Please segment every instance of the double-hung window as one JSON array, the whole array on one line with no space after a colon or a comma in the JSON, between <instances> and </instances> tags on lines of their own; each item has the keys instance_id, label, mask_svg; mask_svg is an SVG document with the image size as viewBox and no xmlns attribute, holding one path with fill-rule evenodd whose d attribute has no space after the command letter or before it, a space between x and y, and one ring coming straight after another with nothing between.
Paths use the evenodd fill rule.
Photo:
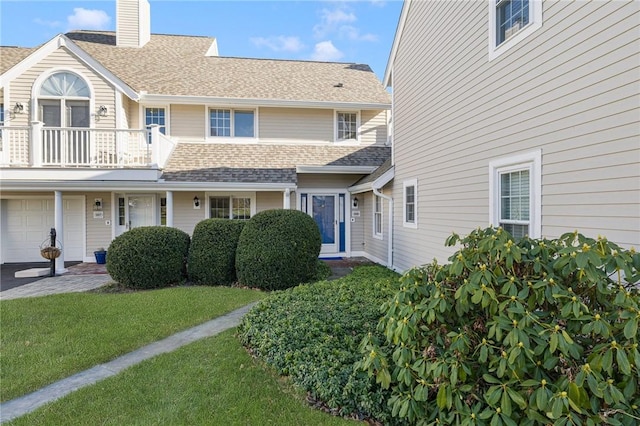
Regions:
<instances>
[{"instance_id":1,"label":"double-hung window","mask_svg":"<svg viewBox=\"0 0 640 426\"><path fill-rule=\"evenodd\" d=\"M213 108L209 110L209 121L210 131L209 135L212 137L234 137L251 138L255 137L255 112L250 110L217 109Z\"/></svg>"},{"instance_id":2,"label":"double-hung window","mask_svg":"<svg viewBox=\"0 0 640 426\"><path fill-rule=\"evenodd\" d=\"M489 25L489 58L493 59L519 42L538 29L542 27L542 0L489 0L489 12L490 16Z\"/></svg>"},{"instance_id":3,"label":"double-hung window","mask_svg":"<svg viewBox=\"0 0 640 426\"><path fill-rule=\"evenodd\" d=\"M540 222L541 218L540 209L541 197L540 192L541 156L540 151L490 162L490 192L491 204L490 209L491 223L495 226L500 226L516 238L520 238L526 235L536 238L540 236Z\"/></svg>"},{"instance_id":4,"label":"double-hung window","mask_svg":"<svg viewBox=\"0 0 640 426\"><path fill-rule=\"evenodd\" d=\"M336 137L338 141L356 141L358 138L358 114L355 112L337 112L336 118L337 122L336 125L337 133Z\"/></svg>"},{"instance_id":5,"label":"double-hung window","mask_svg":"<svg viewBox=\"0 0 640 426\"><path fill-rule=\"evenodd\" d=\"M417 228L417 179L412 179L403 182L403 227Z\"/></svg>"},{"instance_id":6,"label":"double-hung window","mask_svg":"<svg viewBox=\"0 0 640 426\"><path fill-rule=\"evenodd\" d=\"M376 238L383 239L383 204L382 197L378 196L374 194L374 203L373 226L373 236Z\"/></svg>"},{"instance_id":7,"label":"double-hung window","mask_svg":"<svg viewBox=\"0 0 640 426\"><path fill-rule=\"evenodd\" d=\"M248 220L251 216L251 197L218 196L209 197L210 218L232 219L241 220Z\"/></svg>"},{"instance_id":8,"label":"double-hung window","mask_svg":"<svg viewBox=\"0 0 640 426\"><path fill-rule=\"evenodd\" d=\"M166 109L161 107L148 107L144 109L144 116L146 129L149 131L152 124L155 124L159 126L159 132L166 135ZM149 132L148 137L148 142L151 143L151 133Z\"/></svg>"}]
</instances>

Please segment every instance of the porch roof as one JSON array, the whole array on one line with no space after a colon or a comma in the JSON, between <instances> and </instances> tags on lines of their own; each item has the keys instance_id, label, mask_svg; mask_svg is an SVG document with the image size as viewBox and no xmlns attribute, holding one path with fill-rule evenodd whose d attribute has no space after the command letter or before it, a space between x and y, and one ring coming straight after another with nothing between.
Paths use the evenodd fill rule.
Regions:
<instances>
[{"instance_id":1,"label":"porch roof","mask_svg":"<svg viewBox=\"0 0 640 426\"><path fill-rule=\"evenodd\" d=\"M179 143L165 168L162 177L165 181L259 183L286 182L297 185L297 176L296 167L301 166L339 166L343 167L381 166L390 155L390 147L372 146L303 145L231 144L213 144Z\"/></svg>"}]
</instances>

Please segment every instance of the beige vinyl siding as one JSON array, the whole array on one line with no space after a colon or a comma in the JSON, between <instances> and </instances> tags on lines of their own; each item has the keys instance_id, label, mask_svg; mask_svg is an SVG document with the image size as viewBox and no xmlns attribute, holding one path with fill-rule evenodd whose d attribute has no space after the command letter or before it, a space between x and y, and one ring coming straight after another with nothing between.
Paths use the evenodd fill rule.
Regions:
<instances>
[{"instance_id":1,"label":"beige vinyl siding","mask_svg":"<svg viewBox=\"0 0 640 426\"><path fill-rule=\"evenodd\" d=\"M109 220L111 224L116 219L112 217L111 193L107 192L91 192L85 193L86 209L86 250L85 257L90 258L94 257L93 252L102 247L107 250L112 240L112 226L105 223ZM101 198L103 207L102 209L103 215L103 219L94 219L93 214L94 203L96 198Z\"/></svg>"},{"instance_id":2,"label":"beige vinyl siding","mask_svg":"<svg viewBox=\"0 0 640 426\"><path fill-rule=\"evenodd\" d=\"M510 50L492 61L488 61L488 8L485 2L412 2L394 63L395 137L395 243L394 264L400 269L428 262L434 257L444 261L453 250L444 246L444 240L453 231L464 234L489 222L489 161L542 149L542 235L551 238L575 229L594 237L600 234L626 247L640 245L640 173L638 67L638 16L640 4L636 2L544 2L543 6L543 27ZM418 230L402 227L402 181L418 178Z\"/></svg>"},{"instance_id":3,"label":"beige vinyl siding","mask_svg":"<svg viewBox=\"0 0 640 426\"><path fill-rule=\"evenodd\" d=\"M374 196L373 192L367 192L358 197L363 199L361 210L361 220L364 224L365 234L365 238L364 251L375 259L383 262L387 262L388 250L388 202L383 199L383 215L382 219L383 227L383 239L375 238L373 226Z\"/></svg>"},{"instance_id":4,"label":"beige vinyl siding","mask_svg":"<svg viewBox=\"0 0 640 426\"><path fill-rule=\"evenodd\" d=\"M298 192L304 192L304 189L333 189L346 190L346 188L354 184L363 176L361 175L313 174L298 174Z\"/></svg>"},{"instance_id":5,"label":"beige vinyl siding","mask_svg":"<svg viewBox=\"0 0 640 426\"><path fill-rule=\"evenodd\" d=\"M116 22L117 30L117 45L124 47L134 47L138 46L139 41L139 0L134 1L117 1L117 18Z\"/></svg>"},{"instance_id":6,"label":"beige vinyl siding","mask_svg":"<svg viewBox=\"0 0 640 426\"><path fill-rule=\"evenodd\" d=\"M32 109L31 101L33 94L33 85L36 79L42 74L49 71L53 68L64 70L75 71L88 80L93 89L94 107L102 105L106 106L109 112L106 117L102 117L98 120L92 119L92 123L95 128L115 128L115 89L106 81L65 49L61 47L22 74L10 83L10 105L20 101L25 107L25 113L17 115L11 122L11 126L26 126L31 121L39 119L37 110L36 116L32 116Z\"/></svg>"},{"instance_id":7,"label":"beige vinyl siding","mask_svg":"<svg viewBox=\"0 0 640 426\"><path fill-rule=\"evenodd\" d=\"M182 141L204 141L207 134L206 123L206 118L205 107L201 105L172 105L170 107L170 115L169 113L170 124L169 128L172 136L178 138Z\"/></svg>"},{"instance_id":8,"label":"beige vinyl siding","mask_svg":"<svg viewBox=\"0 0 640 426\"><path fill-rule=\"evenodd\" d=\"M123 94L121 94L123 115L122 118L123 120L120 127L126 129L131 129L131 121L132 123L131 116L131 112L129 103L131 102L129 98ZM117 93L116 96L118 96Z\"/></svg>"},{"instance_id":9,"label":"beige vinyl siding","mask_svg":"<svg viewBox=\"0 0 640 426\"><path fill-rule=\"evenodd\" d=\"M387 115L386 111L377 111L363 110L361 113L360 138L360 143L366 145L379 145L384 146L387 141Z\"/></svg>"},{"instance_id":10,"label":"beige vinyl siding","mask_svg":"<svg viewBox=\"0 0 640 426\"><path fill-rule=\"evenodd\" d=\"M259 124L258 130L260 141L273 142L303 141L308 142L332 142L334 139L334 127L333 110L284 108L259 108L258 115Z\"/></svg>"},{"instance_id":11,"label":"beige vinyl siding","mask_svg":"<svg viewBox=\"0 0 640 426\"><path fill-rule=\"evenodd\" d=\"M351 251L362 252L366 252L365 241L365 223L363 213L364 205L366 202L367 193L361 193L357 194L351 195L349 203L349 208L347 208L348 216L345 220L350 221L352 217L354 221L350 223L351 231L350 235L351 239L350 243ZM353 200L356 196L358 199L358 209L353 208ZM361 216L354 216L351 214L355 211L359 212Z\"/></svg>"},{"instance_id":12,"label":"beige vinyl siding","mask_svg":"<svg viewBox=\"0 0 640 426\"><path fill-rule=\"evenodd\" d=\"M140 129L144 126L142 124L144 120L141 121L141 112L140 105L136 102L132 100L128 100L127 107L130 126L131 129Z\"/></svg>"},{"instance_id":13,"label":"beige vinyl siding","mask_svg":"<svg viewBox=\"0 0 640 426\"><path fill-rule=\"evenodd\" d=\"M283 209L284 197L283 192L256 192L256 213L266 210L275 209ZM295 206L295 197L292 193L291 198L291 204Z\"/></svg>"},{"instance_id":14,"label":"beige vinyl siding","mask_svg":"<svg viewBox=\"0 0 640 426\"><path fill-rule=\"evenodd\" d=\"M208 216L205 206L205 192L173 192L173 207L174 215L173 219L174 223L174 227L179 229L191 235L197 223L208 217ZM201 206L200 209L194 209L193 204L193 199L197 196L201 202ZM160 197L164 197L165 195L160 194Z\"/></svg>"}]
</instances>

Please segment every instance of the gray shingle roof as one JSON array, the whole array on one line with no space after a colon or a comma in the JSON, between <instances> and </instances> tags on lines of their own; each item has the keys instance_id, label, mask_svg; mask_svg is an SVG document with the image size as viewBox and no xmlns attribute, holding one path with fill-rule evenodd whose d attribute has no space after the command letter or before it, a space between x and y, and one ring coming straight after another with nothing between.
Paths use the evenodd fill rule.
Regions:
<instances>
[{"instance_id":1,"label":"gray shingle roof","mask_svg":"<svg viewBox=\"0 0 640 426\"><path fill-rule=\"evenodd\" d=\"M145 91L150 94L231 98L369 103L390 103L390 97L369 66L358 64L204 56L215 39L206 37L171 35L152 35L150 41L141 48L115 47L115 32L78 31L65 34L74 42L136 91ZM333 87L341 82L343 87Z\"/></svg>"},{"instance_id":2,"label":"gray shingle roof","mask_svg":"<svg viewBox=\"0 0 640 426\"><path fill-rule=\"evenodd\" d=\"M363 177L357 182L352 186L355 186L368 183L372 183L386 172L393 167L391 157L389 157L372 173Z\"/></svg>"},{"instance_id":3,"label":"gray shingle roof","mask_svg":"<svg viewBox=\"0 0 640 426\"><path fill-rule=\"evenodd\" d=\"M384 163L390 155L390 148L377 146L293 145L229 144L199 144L179 143L165 168L162 178L168 181L266 183L297 183L296 166L369 166L376 167Z\"/></svg>"}]
</instances>

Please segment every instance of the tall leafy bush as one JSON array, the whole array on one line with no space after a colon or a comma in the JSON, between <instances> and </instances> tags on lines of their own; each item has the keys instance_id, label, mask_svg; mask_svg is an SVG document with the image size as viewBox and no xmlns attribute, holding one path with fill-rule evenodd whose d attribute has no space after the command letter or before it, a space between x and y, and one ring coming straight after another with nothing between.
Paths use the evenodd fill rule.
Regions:
<instances>
[{"instance_id":1,"label":"tall leafy bush","mask_svg":"<svg viewBox=\"0 0 640 426\"><path fill-rule=\"evenodd\" d=\"M241 283L248 286L270 290L285 289L312 280L316 273L318 256L320 252L321 242L320 232L314 220L305 213L295 210L267 210L257 214L248 221L241 233L236 254L236 269L238 278Z\"/></svg>"},{"instance_id":2,"label":"tall leafy bush","mask_svg":"<svg viewBox=\"0 0 640 426\"><path fill-rule=\"evenodd\" d=\"M576 232L566 234L555 240L525 238L518 241L502 229L490 228L476 231L461 240L456 234L447 241L448 245L463 244L444 266L435 264L411 270L403 278L402 288L384 307L384 316L379 324L382 340L373 334L363 340L360 367L373 375L381 386L391 390L390 409L393 416L406 419L415 424L508 425L524 424L585 425L637 425L640 420L638 329L640 297L635 283L639 281L640 257L634 250L625 250L601 237L592 240Z\"/></svg>"},{"instance_id":3,"label":"tall leafy bush","mask_svg":"<svg viewBox=\"0 0 640 426\"><path fill-rule=\"evenodd\" d=\"M211 285L230 285L236 281L235 259L239 237L245 225L245 221L221 219L207 219L198 223L194 230L189 251L188 264L188 273L190 281L198 284Z\"/></svg>"},{"instance_id":4,"label":"tall leafy bush","mask_svg":"<svg viewBox=\"0 0 640 426\"><path fill-rule=\"evenodd\" d=\"M190 239L188 234L176 228L157 226L135 228L115 238L109 247L106 266L107 271L115 281L125 286L135 288L153 288L162 287L183 282L186 278L186 261L189 249Z\"/></svg>"}]
</instances>

